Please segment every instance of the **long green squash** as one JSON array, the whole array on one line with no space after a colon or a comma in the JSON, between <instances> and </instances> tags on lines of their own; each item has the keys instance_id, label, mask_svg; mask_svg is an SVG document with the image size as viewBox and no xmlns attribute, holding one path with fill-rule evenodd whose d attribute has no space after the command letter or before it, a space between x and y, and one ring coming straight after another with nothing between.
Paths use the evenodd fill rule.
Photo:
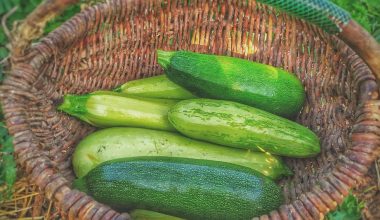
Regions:
<instances>
[{"instance_id":1,"label":"long green squash","mask_svg":"<svg viewBox=\"0 0 380 220\"><path fill-rule=\"evenodd\" d=\"M169 80L166 75L162 75L156 76L140 79L129 81L114 90L114 91L137 96L141 97L154 98L177 99L188 99L197 97L182 87Z\"/></svg>"},{"instance_id":2,"label":"long green squash","mask_svg":"<svg viewBox=\"0 0 380 220\"><path fill-rule=\"evenodd\" d=\"M89 194L98 201L107 204L120 211L142 208L191 220L248 220L269 212L279 207L283 201L283 196L279 187L270 179L251 169L233 164L215 161L170 157L137 157L133 158L125 158L106 162L101 164L92 170L84 177L74 181L74 187Z\"/></svg>"},{"instance_id":3,"label":"long green squash","mask_svg":"<svg viewBox=\"0 0 380 220\"><path fill-rule=\"evenodd\" d=\"M130 214L132 218L132 220L184 220L184 219L173 216L171 216L164 214L147 210L138 209L130 211Z\"/></svg>"},{"instance_id":4,"label":"long green squash","mask_svg":"<svg viewBox=\"0 0 380 220\"><path fill-rule=\"evenodd\" d=\"M291 118L298 114L304 102L305 94L303 86L300 80L295 76L281 69L271 66L231 57L201 54L185 51L181 51L171 52L158 50L158 62L165 70L165 72L169 79L185 88L199 97L219 99L234 101L245 104L285 117Z\"/></svg>"},{"instance_id":5,"label":"long green squash","mask_svg":"<svg viewBox=\"0 0 380 220\"><path fill-rule=\"evenodd\" d=\"M177 102L176 100L143 98L114 92L101 91L84 95L66 95L62 104L57 108L84 121L97 127L109 127L122 126L148 128L162 130L174 131L175 130L168 120L167 115L168 110Z\"/></svg>"},{"instance_id":6,"label":"long green squash","mask_svg":"<svg viewBox=\"0 0 380 220\"><path fill-rule=\"evenodd\" d=\"M290 175L291 173L289 169L280 158L272 155L259 152L253 152L245 150L232 148L194 140L176 133L146 129L136 128L108 128L93 133L83 139L77 146L73 155L73 165L75 173L79 177L83 176L100 163L114 159L127 157L146 156L168 156L223 161L251 168L273 179L276 179L283 175Z\"/></svg>"},{"instance_id":7,"label":"long green squash","mask_svg":"<svg viewBox=\"0 0 380 220\"><path fill-rule=\"evenodd\" d=\"M272 154L293 157L309 157L314 156L320 152L319 138L311 130L297 123L253 107L230 101L205 99L192 99L179 102L169 110L169 120L175 128L183 134L192 138L232 147L268 152Z\"/></svg>"}]
</instances>

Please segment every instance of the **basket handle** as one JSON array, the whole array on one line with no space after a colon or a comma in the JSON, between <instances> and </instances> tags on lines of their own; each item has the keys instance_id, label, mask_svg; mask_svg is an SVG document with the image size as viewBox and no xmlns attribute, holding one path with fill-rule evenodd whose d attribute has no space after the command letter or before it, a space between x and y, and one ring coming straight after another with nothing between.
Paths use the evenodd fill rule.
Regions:
<instances>
[{"instance_id":1,"label":"basket handle","mask_svg":"<svg viewBox=\"0 0 380 220\"><path fill-rule=\"evenodd\" d=\"M338 34L339 38L343 40L348 45L364 60L374 73L378 81L380 81L380 45L367 31L351 18L350 14L328 0L256 0L259 2L270 5L279 10L284 11L299 18L303 19L320 27L331 34Z\"/></svg>"},{"instance_id":2,"label":"basket handle","mask_svg":"<svg viewBox=\"0 0 380 220\"><path fill-rule=\"evenodd\" d=\"M44 0L33 12L26 17L26 19L12 30L12 38L10 39L11 47L11 58L18 59L16 58L22 57L26 54L25 52L31 44L33 40L38 38L42 36L44 28L47 22L51 20L62 12L69 6L78 2L80 0Z\"/></svg>"},{"instance_id":3,"label":"basket handle","mask_svg":"<svg viewBox=\"0 0 380 220\"><path fill-rule=\"evenodd\" d=\"M259 2L270 5L280 10L297 17L303 19L320 27L329 33L336 34L354 50L358 53L361 58L367 63L375 75L378 81L380 81L380 46L370 34L356 22L352 20L350 14L328 0L256 0ZM12 46L12 56L22 56L25 50L33 40L41 36L43 27L45 26L46 22L53 18L61 12L68 6L78 2L78 0L46 0L37 7L15 31L15 36Z\"/></svg>"}]
</instances>

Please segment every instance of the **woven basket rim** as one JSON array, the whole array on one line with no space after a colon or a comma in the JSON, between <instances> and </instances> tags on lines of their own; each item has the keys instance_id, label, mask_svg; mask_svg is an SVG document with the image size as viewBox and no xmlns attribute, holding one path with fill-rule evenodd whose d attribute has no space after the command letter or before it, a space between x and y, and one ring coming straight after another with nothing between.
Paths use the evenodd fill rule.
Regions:
<instances>
[{"instance_id":1,"label":"woven basket rim","mask_svg":"<svg viewBox=\"0 0 380 220\"><path fill-rule=\"evenodd\" d=\"M84 217L88 215L109 216L114 218L125 219L129 218L128 214L120 215L108 207L94 201L88 196L76 190L71 190L67 180L54 171L54 163L48 158L43 153L32 140L32 131L26 126L20 126L26 124L27 118L21 112L9 112L16 106L24 110L26 106L18 102L22 98L31 99L35 98L27 93L29 87L38 77L39 70L43 64L61 53L65 53L66 48L75 43L77 39L84 37L88 31L95 24L87 19L96 16L107 16L108 20L117 15L125 16L128 9L127 4L132 4L130 0L110 0L105 3L100 3L90 7L76 15L32 47L25 57L19 59L13 67L10 75L4 80L4 84L0 86L1 96L1 102L4 108L6 124L14 138L14 142L17 160L30 175L31 181L36 183L46 194L46 198L56 200L59 208L64 213L74 213ZM375 92L377 85L374 77L362 81L365 88L360 96L364 95L363 102L357 108L356 122L353 127L351 138L354 143L350 150L340 157L338 162L334 169L308 192L303 194L296 200L289 204L284 205L259 219L268 219L318 218L322 218L330 209L325 207L335 206L342 202L343 196L348 194L349 190L357 185L357 181L366 173L371 163L379 156L380 152L376 147L380 142L380 102L376 98L363 93ZM86 200L80 206L75 202L80 200ZM22 85L17 83L20 79L27 83ZM331 206L325 202L332 202ZM361 147L360 151L355 148Z\"/></svg>"}]
</instances>

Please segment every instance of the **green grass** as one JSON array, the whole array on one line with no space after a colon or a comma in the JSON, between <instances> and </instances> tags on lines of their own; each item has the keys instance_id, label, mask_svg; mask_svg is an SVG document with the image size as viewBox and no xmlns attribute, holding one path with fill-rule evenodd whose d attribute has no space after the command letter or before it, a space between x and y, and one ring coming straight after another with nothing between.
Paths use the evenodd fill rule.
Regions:
<instances>
[{"instance_id":1,"label":"green grass","mask_svg":"<svg viewBox=\"0 0 380 220\"><path fill-rule=\"evenodd\" d=\"M1 186L5 186L3 190L1 191L0 192L0 200L1 202L4 198L6 199L11 197L12 193L12 187L14 184L16 180L16 164L13 155L14 148L13 147L12 140L13 140L11 136L9 135L7 130L3 122L0 122L0 143L1 147L0 152L1 157L0 164L0 184Z\"/></svg>"},{"instance_id":2,"label":"green grass","mask_svg":"<svg viewBox=\"0 0 380 220\"><path fill-rule=\"evenodd\" d=\"M361 219L361 209L365 207L363 202L359 202L357 198L351 193L350 193L344 200L342 204L338 206L338 208L334 211L327 214L326 219L331 220L357 220Z\"/></svg>"},{"instance_id":3,"label":"green grass","mask_svg":"<svg viewBox=\"0 0 380 220\"><path fill-rule=\"evenodd\" d=\"M330 0L333 2L343 8L351 14L352 18L361 24L367 31L373 35L378 42L380 42L380 0Z\"/></svg>"},{"instance_id":4,"label":"green grass","mask_svg":"<svg viewBox=\"0 0 380 220\"><path fill-rule=\"evenodd\" d=\"M7 25L10 30L12 26L15 21L22 20L36 8L42 0L5 0L0 2L0 18L13 8L17 6L18 8L15 13L12 14L7 21ZM80 5L79 4L68 7L60 16L53 20L48 23L44 31L45 34L55 29L65 21L80 11ZM8 49L5 47L8 42L7 37L4 31L2 26L0 26L0 58L5 58L9 53Z\"/></svg>"}]
</instances>

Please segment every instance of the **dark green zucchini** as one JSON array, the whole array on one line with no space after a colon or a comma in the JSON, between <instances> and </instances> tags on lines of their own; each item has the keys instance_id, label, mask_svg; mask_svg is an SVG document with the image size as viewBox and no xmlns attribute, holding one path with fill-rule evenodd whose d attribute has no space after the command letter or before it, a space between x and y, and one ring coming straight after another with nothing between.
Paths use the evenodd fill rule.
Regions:
<instances>
[{"instance_id":1,"label":"dark green zucchini","mask_svg":"<svg viewBox=\"0 0 380 220\"><path fill-rule=\"evenodd\" d=\"M100 202L107 204L120 211L132 209L146 209L191 220L248 220L253 217L265 214L279 207L284 200L280 189L272 180L249 168L222 162L170 157L136 157L109 161L99 165L82 178L74 181L74 187L90 195Z\"/></svg>"},{"instance_id":2,"label":"dark green zucchini","mask_svg":"<svg viewBox=\"0 0 380 220\"><path fill-rule=\"evenodd\" d=\"M201 54L185 51L170 52L158 50L158 63L163 67L168 78L177 84L185 88L199 97L228 100L245 104L288 118L293 117L298 114L304 102L305 94L303 86L300 80L294 75L275 67L237 58L221 56Z\"/></svg>"}]
</instances>

